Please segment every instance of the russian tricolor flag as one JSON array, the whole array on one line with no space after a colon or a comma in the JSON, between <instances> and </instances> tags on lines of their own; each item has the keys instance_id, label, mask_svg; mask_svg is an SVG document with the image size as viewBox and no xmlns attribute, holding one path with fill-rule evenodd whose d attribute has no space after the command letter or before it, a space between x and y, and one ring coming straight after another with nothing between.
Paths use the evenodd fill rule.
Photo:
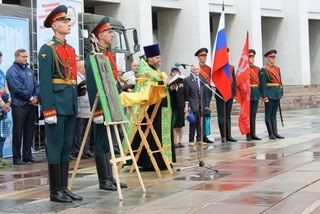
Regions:
<instances>
[{"instance_id":1,"label":"russian tricolor flag","mask_svg":"<svg viewBox=\"0 0 320 214\"><path fill-rule=\"evenodd\" d=\"M231 75L229 63L228 53L228 49L226 39L225 26L225 17L224 10L223 10L220 18L217 36L216 37L214 45L214 55L213 64L212 68L211 73L212 80L216 87L219 91L223 97L225 101L229 100L232 96L231 83Z\"/></svg>"}]
</instances>

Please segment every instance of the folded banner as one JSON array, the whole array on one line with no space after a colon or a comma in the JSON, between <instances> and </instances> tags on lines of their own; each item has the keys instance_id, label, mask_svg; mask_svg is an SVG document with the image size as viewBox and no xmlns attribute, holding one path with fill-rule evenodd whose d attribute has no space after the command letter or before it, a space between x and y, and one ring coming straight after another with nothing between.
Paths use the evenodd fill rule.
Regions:
<instances>
[{"instance_id":1,"label":"folded banner","mask_svg":"<svg viewBox=\"0 0 320 214\"><path fill-rule=\"evenodd\" d=\"M247 34L245 44L238 64L238 68L236 73L237 91L235 99L240 103L240 109L238 121L239 128L242 135L250 133L250 94L251 90L250 85L250 77L249 60L248 62L249 55L249 51L248 44L249 46L248 32Z\"/></svg>"}]
</instances>

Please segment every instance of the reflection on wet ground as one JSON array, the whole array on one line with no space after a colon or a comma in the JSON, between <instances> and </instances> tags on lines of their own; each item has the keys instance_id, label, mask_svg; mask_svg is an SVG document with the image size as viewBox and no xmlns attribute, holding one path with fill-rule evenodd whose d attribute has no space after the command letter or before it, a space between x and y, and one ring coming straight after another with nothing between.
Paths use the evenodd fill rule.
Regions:
<instances>
[{"instance_id":1,"label":"reflection on wet ground","mask_svg":"<svg viewBox=\"0 0 320 214\"><path fill-rule=\"evenodd\" d=\"M158 178L155 172L141 172L147 192L143 194L135 173L128 174L129 166L125 167L120 174L120 181L128 184L129 188L123 190L124 199L123 203L118 201L116 192L99 191L97 177L93 158L81 160L80 167L74 185L74 191L84 196L84 201L65 205L49 202L48 197L47 161L43 152L33 155L44 162L16 166L10 166L0 169L0 212L9 213L50 213L54 212L69 213L105 213L106 206L111 213L213 213L259 213L272 207L272 210L276 210L277 206L285 207L293 213L301 213L307 205L297 208L291 205L287 208L285 202L287 198L298 193L305 188L304 194L308 195L310 191L317 191L320 196L320 135L318 131L320 123L320 110L304 110L302 114L298 111L284 113L287 119L285 128L279 127L281 133L286 139L273 141L268 139L265 126L263 122L263 114L259 115L257 123L257 135L264 139L260 141L246 142L244 136L233 134L238 139L238 143L221 143L215 129L211 138L215 137L215 143L204 147L202 152L198 146L189 147L185 141L186 148L176 149L177 163L173 164L175 173L171 175L165 170L162 178ZM236 120L234 120L233 133L237 133ZM198 167L199 160L204 161L205 167ZM188 127L186 127L184 139L188 139L187 134ZM316 194L307 200L317 200ZM303 203L304 198L299 198L299 204ZM299 119L294 115L303 115ZM212 121L214 127L216 127L216 121ZM71 170L75 162L70 163ZM312 184L317 186L312 188Z\"/></svg>"}]
</instances>

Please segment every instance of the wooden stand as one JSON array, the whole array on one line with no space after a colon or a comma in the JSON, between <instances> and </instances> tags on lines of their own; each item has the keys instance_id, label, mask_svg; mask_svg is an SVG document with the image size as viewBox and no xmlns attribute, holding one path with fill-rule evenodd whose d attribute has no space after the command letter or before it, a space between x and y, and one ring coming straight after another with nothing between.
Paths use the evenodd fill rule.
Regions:
<instances>
[{"instance_id":1,"label":"wooden stand","mask_svg":"<svg viewBox=\"0 0 320 214\"><path fill-rule=\"evenodd\" d=\"M136 171L141 187L143 192L146 192L144 184L142 180L138 166L132 150L131 145L129 140L125 129L124 124L128 123L128 121L122 121L118 122L105 122L104 124L106 127L107 135L110 149L111 157L110 163L112 164L113 171L117 185L118 197L121 202L123 199L120 183L119 174L117 168L117 164L118 162L122 163L126 163L126 160L132 160L133 164L132 165ZM68 187L71 191L77 170L78 169L83 152L86 140L94 117L94 113L99 99L99 95L97 93L90 118L88 123L86 129L81 145L76 162L74 168ZM120 151L120 157L116 158L114 151L111 132L110 130L110 126L113 126L117 141ZM124 139L126 143L126 147L128 152L127 151L125 155L122 147L121 140L119 134L117 125L120 125L124 135ZM130 156L126 156L129 151Z\"/></svg>"},{"instance_id":2,"label":"wooden stand","mask_svg":"<svg viewBox=\"0 0 320 214\"><path fill-rule=\"evenodd\" d=\"M167 157L165 154L160 141L156 132L153 126L153 122L159 108L161 102L160 98L155 104L155 105L150 118L147 112L149 106L155 103L154 102L149 103L140 105L140 111L137 117L132 107L133 106L128 106L129 111L132 118L134 122L135 126L130 136L129 140L132 144L132 142L138 130L138 132L141 138L141 141L137 150L135 150L136 153L135 158L136 163L139 158L142 151L143 147L145 147L150 158L150 160L158 176L158 177L162 177L161 173L156 160L153 155L155 153L160 153L165 164L170 174L173 174L173 172ZM158 150L152 151L149 146L147 139L150 132L155 140ZM136 168L134 162L130 169L130 173ZM142 125L147 125L147 129L143 132L141 128ZM118 173L122 168L123 162L118 165ZM125 151L125 156L131 148L129 146ZM146 123L142 123L143 119L146 119ZM151 92L152 94L152 89Z\"/></svg>"}]
</instances>

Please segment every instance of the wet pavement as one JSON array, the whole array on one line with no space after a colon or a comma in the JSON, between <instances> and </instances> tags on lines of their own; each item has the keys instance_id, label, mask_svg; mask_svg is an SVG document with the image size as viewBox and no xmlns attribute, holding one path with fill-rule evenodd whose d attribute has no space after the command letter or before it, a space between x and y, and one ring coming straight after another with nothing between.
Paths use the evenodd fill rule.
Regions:
<instances>
[{"instance_id":1,"label":"wet pavement","mask_svg":"<svg viewBox=\"0 0 320 214\"><path fill-rule=\"evenodd\" d=\"M97 178L93 158L82 160L75 181L73 190L84 197L83 201L70 204L62 204L49 201L48 194L47 165L43 151L33 155L44 162L28 164L21 166L10 166L0 169L0 213L144 213L162 213L166 214L199 213L226 213L230 214L283 213L320 213L320 109L308 109L283 112L285 123L285 127L278 125L279 133L287 138L283 140L268 140L266 129L263 119L264 114L257 114L257 135L264 139L260 141L245 142L245 136L240 136L237 126L237 116L233 117L233 125L232 130L233 136L239 140L235 143L221 143L218 131L216 117L212 119L211 129L213 133L209 138L215 139L215 143L205 148L202 156L198 146L190 147L187 144L188 127L185 127L184 143L187 147L176 150L178 162L174 164L174 174L170 175L166 170L162 170L162 178L158 178L155 172L140 171L146 188L146 193L142 192L139 182L135 173L129 173L129 166L124 167L120 174L121 181L129 185L129 189L122 189L123 201L119 201L117 192L103 191L98 189ZM205 167L199 167L200 158L205 163ZM74 160L70 166L74 166Z\"/></svg>"}]
</instances>

